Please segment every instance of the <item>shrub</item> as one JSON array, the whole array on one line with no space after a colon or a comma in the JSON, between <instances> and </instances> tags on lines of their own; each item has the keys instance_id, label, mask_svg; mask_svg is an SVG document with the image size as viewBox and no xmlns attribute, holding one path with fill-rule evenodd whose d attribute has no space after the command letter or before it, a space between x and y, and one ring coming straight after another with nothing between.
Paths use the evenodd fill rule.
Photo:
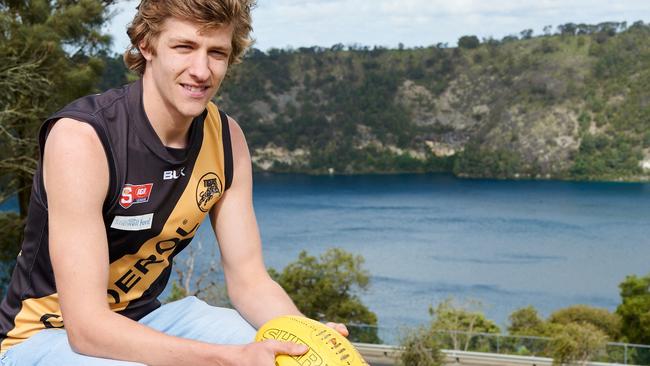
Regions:
<instances>
[{"instance_id":1,"label":"shrub","mask_svg":"<svg viewBox=\"0 0 650 366\"><path fill-rule=\"evenodd\" d=\"M407 366L443 366L444 357L434 336L431 332L421 328L408 332L399 343L404 348L397 362L398 365Z\"/></svg>"},{"instance_id":2,"label":"shrub","mask_svg":"<svg viewBox=\"0 0 650 366\"><path fill-rule=\"evenodd\" d=\"M586 324L592 325L601 331L613 340L618 340L621 335L621 319L619 315L611 313L606 309L593 307L585 305L575 305L558 310L551 314L549 318L549 323L561 324L566 325L571 323Z\"/></svg>"},{"instance_id":3,"label":"shrub","mask_svg":"<svg viewBox=\"0 0 650 366\"><path fill-rule=\"evenodd\" d=\"M607 337L603 332L593 325L586 323L581 324L575 323L570 323L562 328L559 333L552 338L550 346L550 353L553 360L553 365L571 364L584 365L590 360L602 353L604 353L607 342Z\"/></svg>"}]
</instances>

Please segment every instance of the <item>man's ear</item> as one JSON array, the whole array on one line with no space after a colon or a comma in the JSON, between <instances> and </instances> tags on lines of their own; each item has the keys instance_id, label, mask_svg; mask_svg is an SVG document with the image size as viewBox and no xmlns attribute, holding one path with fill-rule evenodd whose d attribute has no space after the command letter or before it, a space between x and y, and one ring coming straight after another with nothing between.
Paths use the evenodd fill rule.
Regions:
<instances>
[{"instance_id":1,"label":"man's ear","mask_svg":"<svg viewBox=\"0 0 650 366\"><path fill-rule=\"evenodd\" d=\"M155 53L151 51L150 46L150 45L143 41L141 42L140 42L138 47L139 51L146 61L151 61L154 54Z\"/></svg>"}]
</instances>

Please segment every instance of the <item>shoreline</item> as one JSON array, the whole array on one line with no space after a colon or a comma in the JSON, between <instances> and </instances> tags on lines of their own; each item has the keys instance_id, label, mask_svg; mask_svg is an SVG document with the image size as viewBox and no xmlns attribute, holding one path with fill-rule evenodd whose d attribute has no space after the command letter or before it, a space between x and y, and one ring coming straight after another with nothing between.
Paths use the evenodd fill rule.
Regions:
<instances>
[{"instance_id":1,"label":"shoreline","mask_svg":"<svg viewBox=\"0 0 650 366\"><path fill-rule=\"evenodd\" d=\"M425 172L417 171L388 171L348 172L326 172L318 170L271 170L273 169L264 170L258 167L253 167L253 173L263 175L287 175L324 176L388 176L411 175L446 175L459 180L505 181L520 182L551 182L555 181L559 182L592 183L625 183L650 184L650 175L644 176L618 177L614 178L598 177L593 177L584 179L575 177L549 176L543 177L541 176L533 177L529 175L523 175L516 177L489 177L473 176L465 174L455 174L452 172L438 171Z\"/></svg>"}]
</instances>

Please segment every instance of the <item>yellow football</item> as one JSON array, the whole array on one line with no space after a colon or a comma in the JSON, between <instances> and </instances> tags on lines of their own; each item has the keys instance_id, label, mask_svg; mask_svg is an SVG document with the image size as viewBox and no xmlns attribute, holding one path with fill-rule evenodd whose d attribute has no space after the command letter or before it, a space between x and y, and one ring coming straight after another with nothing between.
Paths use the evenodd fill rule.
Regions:
<instances>
[{"instance_id":1,"label":"yellow football","mask_svg":"<svg viewBox=\"0 0 650 366\"><path fill-rule=\"evenodd\" d=\"M276 357L276 366L368 366L360 354L346 338L333 329L317 321L299 316L282 316L270 320L259 329L256 336L256 341L272 340L287 341L306 345L310 348L304 355L296 356L280 355Z\"/></svg>"}]
</instances>

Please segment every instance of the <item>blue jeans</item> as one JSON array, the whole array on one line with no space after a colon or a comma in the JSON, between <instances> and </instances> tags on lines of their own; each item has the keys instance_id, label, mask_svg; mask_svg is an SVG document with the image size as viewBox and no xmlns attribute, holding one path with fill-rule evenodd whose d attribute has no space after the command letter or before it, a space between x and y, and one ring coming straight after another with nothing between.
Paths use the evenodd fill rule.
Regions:
<instances>
[{"instance_id":1,"label":"blue jeans","mask_svg":"<svg viewBox=\"0 0 650 366\"><path fill-rule=\"evenodd\" d=\"M254 341L255 329L240 316L235 310L215 307L209 305L195 297L188 297L181 300L166 304L144 317L139 322L152 328L170 335L207 342L219 344L245 344ZM82 355L74 352L69 345L65 329L45 329L23 342L11 348L1 356L0 365L5 366L20 366L25 365L52 366L56 365L75 366L145 366L139 363L119 361Z\"/></svg>"}]
</instances>

